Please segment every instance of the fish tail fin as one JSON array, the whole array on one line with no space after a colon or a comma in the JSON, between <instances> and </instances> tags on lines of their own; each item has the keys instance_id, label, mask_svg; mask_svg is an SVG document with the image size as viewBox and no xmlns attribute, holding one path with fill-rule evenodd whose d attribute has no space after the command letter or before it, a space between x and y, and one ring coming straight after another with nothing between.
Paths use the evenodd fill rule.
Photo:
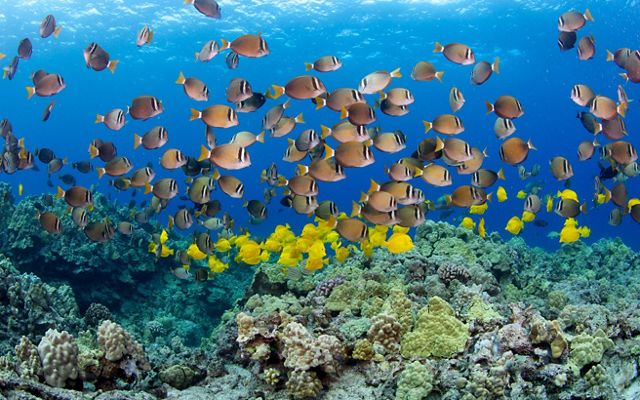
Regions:
<instances>
[{"instance_id":1,"label":"fish tail fin","mask_svg":"<svg viewBox=\"0 0 640 400\"><path fill-rule=\"evenodd\" d=\"M580 206L580 209L581 213L586 214L587 214L588 211L588 207L586 202L584 203Z\"/></svg>"},{"instance_id":2,"label":"fish tail fin","mask_svg":"<svg viewBox=\"0 0 640 400\"><path fill-rule=\"evenodd\" d=\"M593 146L595 147L599 147L600 145L601 144L597 141L597 137L596 139L595 137L592 143Z\"/></svg>"},{"instance_id":3,"label":"fish tail fin","mask_svg":"<svg viewBox=\"0 0 640 400\"><path fill-rule=\"evenodd\" d=\"M296 168L296 172L298 176L303 176L307 175L309 171L309 167L301 164L298 164Z\"/></svg>"},{"instance_id":4,"label":"fish tail fin","mask_svg":"<svg viewBox=\"0 0 640 400\"><path fill-rule=\"evenodd\" d=\"M598 122L597 122L595 126L594 136L602 132L603 127L602 123Z\"/></svg>"},{"instance_id":5,"label":"fish tail fin","mask_svg":"<svg viewBox=\"0 0 640 400\"><path fill-rule=\"evenodd\" d=\"M277 99L283 95L285 91L284 87L273 84L272 85L273 92L269 91L266 95L267 98L272 99Z\"/></svg>"},{"instance_id":6,"label":"fish tail fin","mask_svg":"<svg viewBox=\"0 0 640 400\"><path fill-rule=\"evenodd\" d=\"M624 72L625 73L619 73L619 77L620 76L624 79L627 84L629 80L629 78L628 73Z\"/></svg>"},{"instance_id":7,"label":"fish tail fin","mask_svg":"<svg viewBox=\"0 0 640 400\"><path fill-rule=\"evenodd\" d=\"M500 168L497 174L498 179L502 180L506 180L506 179L503 168Z\"/></svg>"},{"instance_id":8,"label":"fish tail fin","mask_svg":"<svg viewBox=\"0 0 640 400\"><path fill-rule=\"evenodd\" d=\"M225 50L230 48L231 44L226 40L222 38L220 39L221 43L221 51Z\"/></svg>"},{"instance_id":9,"label":"fish tail fin","mask_svg":"<svg viewBox=\"0 0 640 400\"><path fill-rule=\"evenodd\" d=\"M381 101L387 98L387 97L386 93L382 90L380 90L379 92L378 90L379 96L379 101Z\"/></svg>"},{"instance_id":10,"label":"fish tail fin","mask_svg":"<svg viewBox=\"0 0 640 400\"><path fill-rule=\"evenodd\" d=\"M199 59L199 55L200 53L198 52L193 53L195 54L195 61L198 61Z\"/></svg>"},{"instance_id":11,"label":"fish tail fin","mask_svg":"<svg viewBox=\"0 0 640 400\"><path fill-rule=\"evenodd\" d=\"M150 44L152 40L154 35L154 31L152 31L150 30L148 34L147 41L146 39L146 44Z\"/></svg>"},{"instance_id":12,"label":"fish tail fin","mask_svg":"<svg viewBox=\"0 0 640 400\"><path fill-rule=\"evenodd\" d=\"M167 231L170 231L175 224L174 217L170 215L169 217L168 215Z\"/></svg>"},{"instance_id":13,"label":"fish tail fin","mask_svg":"<svg viewBox=\"0 0 640 400\"><path fill-rule=\"evenodd\" d=\"M443 76L445 72L446 71L437 71L435 74L435 78L441 83L442 83Z\"/></svg>"},{"instance_id":14,"label":"fish tail fin","mask_svg":"<svg viewBox=\"0 0 640 400\"><path fill-rule=\"evenodd\" d=\"M402 68L398 67L390 73L390 76L393 78L400 78L402 77L401 70L401 69Z\"/></svg>"},{"instance_id":15,"label":"fish tail fin","mask_svg":"<svg viewBox=\"0 0 640 400\"><path fill-rule=\"evenodd\" d=\"M95 124L104 122L105 117L103 115L97 114L96 113Z\"/></svg>"},{"instance_id":16,"label":"fish tail fin","mask_svg":"<svg viewBox=\"0 0 640 400\"><path fill-rule=\"evenodd\" d=\"M264 143L265 133L263 130L261 133L256 136L256 141L260 143Z\"/></svg>"},{"instance_id":17,"label":"fish tail fin","mask_svg":"<svg viewBox=\"0 0 640 400\"><path fill-rule=\"evenodd\" d=\"M200 119L202 117L202 113L199 111L193 108L191 108L191 112L190 121L192 121L196 119Z\"/></svg>"},{"instance_id":18,"label":"fish tail fin","mask_svg":"<svg viewBox=\"0 0 640 400\"><path fill-rule=\"evenodd\" d=\"M115 73L118 63L119 65L119 60L110 60L108 64L108 68L109 70L112 74Z\"/></svg>"},{"instance_id":19,"label":"fish tail fin","mask_svg":"<svg viewBox=\"0 0 640 400\"><path fill-rule=\"evenodd\" d=\"M361 192L359 200L359 203L362 203L367 201L369 197L369 195L363 192Z\"/></svg>"},{"instance_id":20,"label":"fish tail fin","mask_svg":"<svg viewBox=\"0 0 640 400\"><path fill-rule=\"evenodd\" d=\"M152 190L153 189L151 185L147 182L145 182L144 191L144 193L145 195L150 193Z\"/></svg>"},{"instance_id":21,"label":"fish tail fin","mask_svg":"<svg viewBox=\"0 0 640 400\"><path fill-rule=\"evenodd\" d=\"M193 4L194 0L184 0L184 4L188 5Z\"/></svg>"},{"instance_id":22,"label":"fish tail fin","mask_svg":"<svg viewBox=\"0 0 640 400\"><path fill-rule=\"evenodd\" d=\"M295 120L296 123L300 123L301 124L305 123L305 122L304 118L303 113L301 113L297 115L294 120Z\"/></svg>"},{"instance_id":23,"label":"fish tail fin","mask_svg":"<svg viewBox=\"0 0 640 400\"><path fill-rule=\"evenodd\" d=\"M617 108L618 114L624 118L625 117L628 106L628 103L624 102L626 103L623 103L619 104Z\"/></svg>"},{"instance_id":24,"label":"fish tail fin","mask_svg":"<svg viewBox=\"0 0 640 400\"><path fill-rule=\"evenodd\" d=\"M445 144L438 136L436 139L436 143L435 150L436 152L440 151L445 148Z\"/></svg>"},{"instance_id":25,"label":"fish tail fin","mask_svg":"<svg viewBox=\"0 0 640 400\"><path fill-rule=\"evenodd\" d=\"M311 63L305 63L305 70L307 71L311 71L309 70L313 69L314 65Z\"/></svg>"},{"instance_id":26,"label":"fish tail fin","mask_svg":"<svg viewBox=\"0 0 640 400\"><path fill-rule=\"evenodd\" d=\"M491 194L490 192L487 196L487 200L488 202L492 202L493 198L493 191Z\"/></svg>"},{"instance_id":27,"label":"fish tail fin","mask_svg":"<svg viewBox=\"0 0 640 400\"><path fill-rule=\"evenodd\" d=\"M381 186L375 180L371 179L370 180L370 186L368 192L368 193L372 193L380 190Z\"/></svg>"},{"instance_id":28,"label":"fish tail fin","mask_svg":"<svg viewBox=\"0 0 640 400\"><path fill-rule=\"evenodd\" d=\"M527 142L527 145L528 149L533 150L538 150L533 144L531 139L530 138Z\"/></svg>"},{"instance_id":29,"label":"fish tail fin","mask_svg":"<svg viewBox=\"0 0 640 400\"><path fill-rule=\"evenodd\" d=\"M140 145L142 141L142 140L141 136L136 133L134 133L134 142L133 146L134 150L138 148Z\"/></svg>"},{"instance_id":30,"label":"fish tail fin","mask_svg":"<svg viewBox=\"0 0 640 400\"><path fill-rule=\"evenodd\" d=\"M331 128L328 127L324 125L321 125L321 138L324 139L325 139L330 136L332 132Z\"/></svg>"},{"instance_id":31,"label":"fish tail fin","mask_svg":"<svg viewBox=\"0 0 640 400\"><path fill-rule=\"evenodd\" d=\"M318 110L322 108L326 105L326 99L322 97L317 97L315 98L316 106L316 110Z\"/></svg>"},{"instance_id":32,"label":"fish tail fin","mask_svg":"<svg viewBox=\"0 0 640 400\"><path fill-rule=\"evenodd\" d=\"M353 201L352 204L352 208L351 212L350 217L355 217L360 215L361 211L361 206L355 201Z\"/></svg>"},{"instance_id":33,"label":"fish tail fin","mask_svg":"<svg viewBox=\"0 0 640 400\"><path fill-rule=\"evenodd\" d=\"M176 84L183 85L185 83L186 79L182 71L181 72L180 70L179 75L175 82Z\"/></svg>"},{"instance_id":34,"label":"fish tail fin","mask_svg":"<svg viewBox=\"0 0 640 400\"><path fill-rule=\"evenodd\" d=\"M6 79L8 77L9 73L8 67L5 67L3 70L3 79Z\"/></svg>"},{"instance_id":35,"label":"fish tail fin","mask_svg":"<svg viewBox=\"0 0 640 400\"><path fill-rule=\"evenodd\" d=\"M243 201L242 208L247 208L249 203L246 199Z\"/></svg>"},{"instance_id":36,"label":"fish tail fin","mask_svg":"<svg viewBox=\"0 0 640 400\"><path fill-rule=\"evenodd\" d=\"M613 53L607 49L606 52L607 53L606 60L608 62L614 61L615 57Z\"/></svg>"},{"instance_id":37,"label":"fish tail fin","mask_svg":"<svg viewBox=\"0 0 640 400\"><path fill-rule=\"evenodd\" d=\"M500 73L500 57L496 57L494 63L492 63L491 67L494 73L498 74Z\"/></svg>"},{"instance_id":38,"label":"fish tail fin","mask_svg":"<svg viewBox=\"0 0 640 400\"><path fill-rule=\"evenodd\" d=\"M89 148L90 159L91 157L92 159L98 156L99 155L99 151L97 147L92 145Z\"/></svg>"},{"instance_id":39,"label":"fish tail fin","mask_svg":"<svg viewBox=\"0 0 640 400\"><path fill-rule=\"evenodd\" d=\"M65 193L63 189L59 186L58 185L57 190L55 197L56 199L60 199L60 198L64 197Z\"/></svg>"},{"instance_id":40,"label":"fish tail fin","mask_svg":"<svg viewBox=\"0 0 640 400\"><path fill-rule=\"evenodd\" d=\"M28 97L28 99L31 99L35 93L36 91L35 87L33 87L27 86L26 89Z\"/></svg>"},{"instance_id":41,"label":"fish tail fin","mask_svg":"<svg viewBox=\"0 0 640 400\"><path fill-rule=\"evenodd\" d=\"M416 167L415 166L414 174L414 178L417 177L421 177L423 176L424 170L422 168Z\"/></svg>"},{"instance_id":42,"label":"fish tail fin","mask_svg":"<svg viewBox=\"0 0 640 400\"><path fill-rule=\"evenodd\" d=\"M434 45L434 49L433 52L436 53L442 53L444 51L444 47L438 42L437 41Z\"/></svg>"},{"instance_id":43,"label":"fish tail fin","mask_svg":"<svg viewBox=\"0 0 640 400\"><path fill-rule=\"evenodd\" d=\"M288 185L288 180L283 176L278 176L278 180L277 184L279 187L283 187ZM290 194L288 190L287 189L285 194L287 195Z\"/></svg>"},{"instance_id":44,"label":"fish tail fin","mask_svg":"<svg viewBox=\"0 0 640 400\"><path fill-rule=\"evenodd\" d=\"M589 9L586 9L584 13L584 18L588 21L594 22L594 19Z\"/></svg>"},{"instance_id":45,"label":"fish tail fin","mask_svg":"<svg viewBox=\"0 0 640 400\"><path fill-rule=\"evenodd\" d=\"M201 151L199 156L198 159L199 162L209 158L210 156L211 151L208 149L203 145L201 145Z\"/></svg>"},{"instance_id":46,"label":"fish tail fin","mask_svg":"<svg viewBox=\"0 0 640 400\"><path fill-rule=\"evenodd\" d=\"M425 134L429 132L432 129L433 125L431 122L424 120L423 121L424 128L425 130Z\"/></svg>"},{"instance_id":47,"label":"fish tail fin","mask_svg":"<svg viewBox=\"0 0 640 400\"><path fill-rule=\"evenodd\" d=\"M324 144L325 151L325 155L324 160L334 157L335 153L335 150L325 143Z\"/></svg>"},{"instance_id":48,"label":"fish tail fin","mask_svg":"<svg viewBox=\"0 0 640 400\"><path fill-rule=\"evenodd\" d=\"M6 57L6 54L5 53L1 53L0 51L0 59L2 59Z\"/></svg>"},{"instance_id":49,"label":"fish tail fin","mask_svg":"<svg viewBox=\"0 0 640 400\"><path fill-rule=\"evenodd\" d=\"M380 108L381 105L380 100L376 100L374 104L373 108L376 109Z\"/></svg>"},{"instance_id":50,"label":"fish tail fin","mask_svg":"<svg viewBox=\"0 0 640 400\"><path fill-rule=\"evenodd\" d=\"M445 195L445 201L448 207L449 206L452 204L452 199L451 195Z\"/></svg>"},{"instance_id":51,"label":"fish tail fin","mask_svg":"<svg viewBox=\"0 0 640 400\"><path fill-rule=\"evenodd\" d=\"M56 39L58 38L60 33L62 29L62 26L57 26L54 30L53 35Z\"/></svg>"},{"instance_id":52,"label":"fish tail fin","mask_svg":"<svg viewBox=\"0 0 640 400\"><path fill-rule=\"evenodd\" d=\"M347 118L349 114L347 108L345 107L341 108L340 119L345 119Z\"/></svg>"},{"instance_id":53,"label":"fish tail fin","mask_svg":"<svg viewBox=\"0 0 640 400\"><path fill-rule=\"evenodd\" d=\"M218 169L214 169L214 170L211 177L213 179L216 181L218 181L220 179L221 175Z\"/></svg>"},{"instance_id":54,"label":"fish tail fin","mask_svg":"<svg viewBox=\"0 0 640 400\"><path fill-rule=\"evenodd\" d=\"M487 114L489 114L493 112L494 110L494 105L488 101L485 101L485 105L487 110Z\"/></svg>"},{"instance_id":55,"label":"fish tail fin","mask_svg":"<svg viewBox=\"0 0 640 400\"><path fill-rule=\"evenodd\" d=\"M102 179L102 177L105 173L106 172L105 168L96 168L96 171L98 175L99 180L101 177Z\"/></svg>"}]
</instances>

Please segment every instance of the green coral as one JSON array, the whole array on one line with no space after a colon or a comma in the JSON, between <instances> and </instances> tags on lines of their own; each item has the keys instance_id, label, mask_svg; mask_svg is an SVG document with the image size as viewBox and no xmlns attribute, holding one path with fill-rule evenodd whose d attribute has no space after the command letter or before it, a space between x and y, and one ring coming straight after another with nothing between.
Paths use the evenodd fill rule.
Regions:
<instances>
[{"instance_id":1,"label":"green coral","mask_svg":"<svg viewBox=\"0 0 640 400\"><path fill-rule=\"evenodd\" d=\"M399 377L397 386L395 400L418 400L425 399L429 394L433 388L433 376L427 367L416 361L408 365Z\"/></svg>"},{"instance_id":2,"label":"green coral","mask_svg":"<svg viewBox=\"0 0 640 400\"><path fill-rule=\"evenodd\" d=\"M357 280L355 281L348 281L335 287L327 299L325 305L328 310L333 311L343 311L350 310L355 314L359 313L377 298L378 299L385 298L387 294L387 290L386 286L378 282L371 280ZM378 313L377 311L368 313L364 316L372 316Z\"/></svg>"},{"instance_id":3,"label":"green coral","mask_svg":"<svg viewBox=\"0 0 640 400\"><path fill-rule=\"evenodd\" d=\"M483 323L487 323L493 320L502 319L502 317L491 305L486 303L480 297L476 296L472 300L467 312L467 319L472 320L478 321Z\"/></svg>"},{"instance_id":4,"label":"green coral","mask_svg":"<svg viewBox=\"0 0 640 400\"><path fill-rule=\"evenodd\" d=\"M599 328L592 336L583 333L574 337L571 341L570 347L569 362L579 369L590 363L598 363L601 361L605 351L609 349L613 348L614 344L612 340L608 338L604 332Z\"/></svg>"},{"instance_id":5,"label":"green coral","mask_svg":"<svg viewBox=\"0 0 640 400\"><path fill-rule=\"evenodd\" d=\"M447 302L437 296L431 298L426 306L419 311L415 327L412 331L403 336L401 344L401 353L404 358L416 357L429 357L448 358L464 350L467 341L470 335L468 326L456 318L453 310Z\"/></svg>"},{"instance_id":6,"label":"green coral","mask_svg":"<svg viewBox=\"0 0 640 400\"><path fill-rule=\"evenodd\" d=\"M402 332L403 334L411 330L413 323L412 302L407 297L404 291L398 287L390 288L389 295L383 305L382 311L394 316L402 327Z\"/></svg>"}]
</instances>

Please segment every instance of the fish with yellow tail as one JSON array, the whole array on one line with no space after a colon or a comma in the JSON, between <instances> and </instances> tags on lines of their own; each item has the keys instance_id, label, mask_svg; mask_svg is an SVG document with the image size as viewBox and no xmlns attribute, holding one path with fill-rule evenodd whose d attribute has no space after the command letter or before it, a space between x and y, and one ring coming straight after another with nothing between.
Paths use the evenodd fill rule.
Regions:
<instances>
[{"instance_id":1,"label":"fish with yellow tail","mask_svg":"<svg viewBox=\"0 0 640 400\"><path fill-rule=\"evenodd\" d=\"M524 227L524 223L519 217L515 216L511 218L510 218L506 225L505 230L512 234L513 235L519 235L523 229Z\"/></svg>"}]
</instances>

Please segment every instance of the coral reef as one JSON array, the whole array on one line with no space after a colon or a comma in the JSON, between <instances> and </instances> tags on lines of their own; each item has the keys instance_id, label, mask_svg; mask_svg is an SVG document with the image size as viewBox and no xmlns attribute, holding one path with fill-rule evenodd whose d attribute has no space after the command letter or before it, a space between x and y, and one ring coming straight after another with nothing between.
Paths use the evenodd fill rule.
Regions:
<instances>
[{"instance_id":1,"label":"coral reef","mask_svg":"<svg viewBox=\"0 0 640 400\"><path fill-rule=\"evenodd\" d=\"M240 301L218 317L220 322L198 348L188 347L204 328L187 324L168 305L189 309L188 295L200 296L211 289L195 283L184 289L174 280L164 280L164 291L177 293L170 301L148 300L161 311L124 315L123 310L138 310L134 304L127 303L116 310L95 304L85 313L84 325L76 312L73 326L55 325L59 332L47 334L63 348L45 364L35 344L42 338L19 330L9 332L19 338L0 361L0 385L0 393L7 396L25 388L42 398L76 399L100 389L114 398L225 399L401 399L632 399L640 392L638 365L640 354L640 312L636 309L640 291L640 256L617 241L600 241L590 246L578 243L565 246L553 254L527 247L520 238L505 242L494 234L483 239L470 231L443 223L427 222L417 229L414 250L396 256L376 249L369 259L358 251L340 265L329 265L312 275L285 275L279 266L268 262L258 266L247 290L233 289ZM76 370L47 379L47 371L54 359L60 365L75 365ZM26 279L12 268L8 279Z\"/></svg>"}]
</instances>

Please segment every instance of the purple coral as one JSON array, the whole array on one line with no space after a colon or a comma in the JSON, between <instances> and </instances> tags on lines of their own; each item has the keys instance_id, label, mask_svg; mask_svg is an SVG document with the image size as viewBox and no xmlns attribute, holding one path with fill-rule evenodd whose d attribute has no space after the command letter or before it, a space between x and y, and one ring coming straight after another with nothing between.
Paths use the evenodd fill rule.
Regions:
<instances>
[{"instance_id":1,"label":"purple coral","mask_svg":"<svg viewBox=\"0 0 640 400\"><path fill-rule=\"evenodd\" d=\"M334 288L344 282L344 278L341 276L337 276L326 280L321 283L316 287L315 292L317 296L328 297L331 293Z\"/></svg>"}]
</instances>

